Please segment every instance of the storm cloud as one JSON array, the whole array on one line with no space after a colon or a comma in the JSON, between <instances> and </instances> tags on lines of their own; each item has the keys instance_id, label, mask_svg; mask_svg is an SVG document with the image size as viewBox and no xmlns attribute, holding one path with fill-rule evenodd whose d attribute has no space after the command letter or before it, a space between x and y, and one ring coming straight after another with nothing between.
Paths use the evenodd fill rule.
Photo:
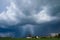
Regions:
<instances>
[{"instance_id":1,"label":"storm cloud","mask_svg":"<svg viewBox=\"0 0 60 40\"><path fill-rule=\"evenodd\" d=\"M27 34L29 34L29 33L33 35L45 35L52 32L59 32L60 31L59 28L60 25L59 25L60 24L60 5L59 4L60 4L60 0L6 0L5 2L4 0L0 0L0 28L3 29L3 31L1 29L0 34L2 34L1 36L5 35L4 32L5 31L5 33L8 33L11 32L15 37L23 37L26 36ZM7 31L7 29L10 29ZM52 30L55 30L55 31L52 31ZM9 31L9 30L11 30ZM57 29L56 29L57 28ZM6 30L5 29L6 29ZM58 30L57 30L58 29ZM13 32L14 32L14 33ZM10 34L9 35L10 35ZM8 36L8 35L7 35ZM11 37L12 37L12 36Z\"/></svg>"}]
</instances>

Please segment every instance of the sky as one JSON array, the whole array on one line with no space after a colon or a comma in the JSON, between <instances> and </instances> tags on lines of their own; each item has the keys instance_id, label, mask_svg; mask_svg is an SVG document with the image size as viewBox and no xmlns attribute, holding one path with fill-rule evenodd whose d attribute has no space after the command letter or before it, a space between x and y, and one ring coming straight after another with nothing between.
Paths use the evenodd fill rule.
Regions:
<instances>
[{"instance_id":1,"label":"sky","mask_svg":"<svg viewBox=\"0 0 60 40\"><path fill-rule=\"evenodd\" d=\"M25 37L29 34L33 35L34 36L41 36L48 35L50 33L60 33L60 0L0 0L0 37Z\"/></svg>"}]
</instances>

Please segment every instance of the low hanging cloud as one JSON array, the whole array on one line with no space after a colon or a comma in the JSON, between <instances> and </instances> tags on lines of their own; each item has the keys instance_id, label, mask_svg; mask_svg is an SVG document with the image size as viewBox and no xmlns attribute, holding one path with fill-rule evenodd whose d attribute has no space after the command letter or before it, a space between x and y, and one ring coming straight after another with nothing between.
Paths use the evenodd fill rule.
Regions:
<instances>
[{"instance_id":1,"label":"low hanging cloud","mask_svg":"<svg viewBox=\"0 0 60 40\"><path fill-rule=\"evenodd\" d=\"M0 33L0 37L14 37L14 33L9 33L11 32L7 33Z\"/></svg>"}]
</instances>

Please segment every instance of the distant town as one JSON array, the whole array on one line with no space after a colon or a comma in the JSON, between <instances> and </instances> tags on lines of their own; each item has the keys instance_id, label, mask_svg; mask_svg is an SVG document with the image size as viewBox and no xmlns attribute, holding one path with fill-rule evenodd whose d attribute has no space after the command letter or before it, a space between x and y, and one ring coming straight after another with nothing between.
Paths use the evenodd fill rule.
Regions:
<instances>
[{"instance_id":1,"label":"distant town","mask_svg":"<svg viewBox=\"0 0 60 40\"><path fill-rule=\"evenodd\" d=\"M29 34L26 38L60 38L60 33L51 33L47 36L33 36Z\"/></svg>"}]
</instances>

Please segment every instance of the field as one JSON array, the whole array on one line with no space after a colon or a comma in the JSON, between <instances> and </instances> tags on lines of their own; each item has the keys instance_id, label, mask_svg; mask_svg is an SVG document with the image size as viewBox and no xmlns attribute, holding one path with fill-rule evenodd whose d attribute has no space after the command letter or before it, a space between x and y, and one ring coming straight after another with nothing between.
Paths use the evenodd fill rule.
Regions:
<instances>
[{"instance_id":1,"label":"field","mask_svg":"<svg viewBox=\"0 0 60 40\"><path fill-rule=\"evenodd\" d=\"M26 38L0 38L0 40L60 40L60 38L37 38L39 39L33 38L28 39Z\"/></svg>"}]
</instances>

